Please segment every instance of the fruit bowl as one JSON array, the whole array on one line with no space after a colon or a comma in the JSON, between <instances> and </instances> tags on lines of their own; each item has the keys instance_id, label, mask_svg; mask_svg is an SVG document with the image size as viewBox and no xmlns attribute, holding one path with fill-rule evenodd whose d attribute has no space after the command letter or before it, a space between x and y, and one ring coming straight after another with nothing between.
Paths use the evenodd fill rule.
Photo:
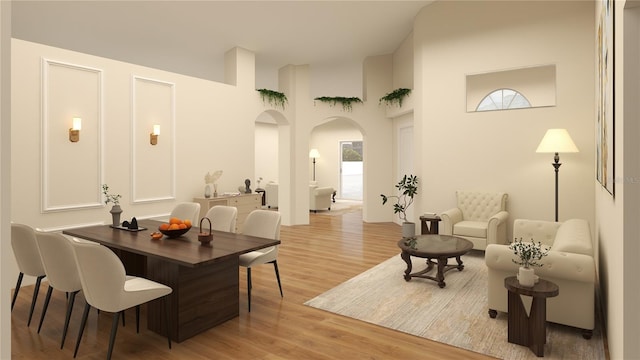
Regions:
<instances>
[{"instance_id":1,"label":"fruit bowl","mask_svg":"<svg viewBox=\"0 0 640 360\"><path fill-rule=\"evenodd\" d=\"M175 238L181 236L187 232L192 228L188 227L183 229L168 230L158 229L161 233L170 238Z\"/></svg>"}]
</instances>

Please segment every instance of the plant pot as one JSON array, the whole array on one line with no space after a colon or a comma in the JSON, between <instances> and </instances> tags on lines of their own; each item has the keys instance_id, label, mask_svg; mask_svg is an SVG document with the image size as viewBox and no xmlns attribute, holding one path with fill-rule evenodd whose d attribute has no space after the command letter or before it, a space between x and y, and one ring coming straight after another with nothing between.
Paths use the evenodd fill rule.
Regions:
<instances>
[{"instance_id":1,"label":"plant pot","mask_svg":"<svg viewBox=\"0 0 640 360\"><path fill-rule=\"evenodd\" d=\"M534 270L535 269L531 268L520 267L519 269L518 278L520 285L527 287L533 287L535 283L535 275Z\"/></svg>"},{"instance_id":2,"label":"plant pot","mask_svg":"<svg viewBox=\"0 0 640 360\"><path fill-rule=\"evenodd\" d=\"M411 222L403 222L402 225L402 234L403 238L411 238L415 237L415 223Z\"/></svg>"},{"instance_id":3,"label":"plant pot","mask_svg":"<svg viewBox=\"0 0 640 360\"><path fill-rule=\"evenodd\" d=\"M211 186L210 184L206 184L205 186L204 193L204 197L206 198L210 198L212 194L211 191Z\"/></svg>"},{"instance_id":4,"label":"plant pot","mask_svg":"<svg viewBox=\"0 0 640 360\"><path fill-rule=\"evenodd\" d=\"M110 212L112 215L112 226L119 226L120 224L120 216L122 212L120 205L113 205L112 210L111 208Z\"/></svg>"}]
</instances>

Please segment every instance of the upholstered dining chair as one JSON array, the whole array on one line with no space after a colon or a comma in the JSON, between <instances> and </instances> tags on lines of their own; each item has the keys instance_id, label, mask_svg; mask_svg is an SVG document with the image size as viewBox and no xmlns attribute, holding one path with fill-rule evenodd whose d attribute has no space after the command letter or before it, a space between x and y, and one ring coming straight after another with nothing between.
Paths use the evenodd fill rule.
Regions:
<instances>
[{"instance_id":1,"label":"upholstered dining chair","mask_svg":"<svg viewBox=\"0 0 640 360\"><path fill-rule=\"evenodd\" d=\"M90 308L94 307L100 310L113 313L113 317L107 359L111 358L117 330L120 312L136 306L136 320L137 330L139 326L139 306L147 302L164 297L166 312L166 325L168 344L171 349L169 303L166 296L172 293L172 289L165 285L140 277L126 276L124 266L121 261L113 251L103 245L72 241L75 261L80 277L83 292L87 303L84 310L76 344L74 352L74 358L76 357L86 323Z\"/></svg>"},{"instance_id":2,"label":"upholstered dining chair","mask_svg":"<svg viewBox=\"0 0 640 360\"><path fill-rule=\"evenodd\" d=\"M236 229L237 214L238 212L236 207L230 206L219 205L215 205L209 209L205 216L211 221L213 230L235 233Z\"/></svg>"},{"instance_id":3,"label":"upholstered dining chair","mask_svg":"<svg viewBox=\"0 0 640 360\"><path fill-rule=\"evenodd\" d=\"M68 294L67 307L60 348L63 348L76 295L82 288L72 249L71 240L65 236L59 233L48 233L40 231L36 231L36 241L42 261L46 276L48 280L49 284L38 328L39 334L48 308L53 288Z\"/></svg>"},{"instance_id":4,"label":"upholstered dining chair","mask_svg":"<svg viewBox=\"0 0 640 360\"><path fill-rule=\"evenodd\" d=\"M19 270L19 273L11 305L12 311L20 289L24 274L36 277L36 282L33 294L27 325L29 326L31 321L34 309L36 304L40 286L42 280L46 275L37 245L36 240L35 230L29 226L23 224L11 223L11 244Z\"/></svg>"},{"instance_id":5,"label":"upholstered dining chair","mask_svg":"<svg viewBox=\"0 0 640 360\"><path fill-rule=\"evenodd\" d=\"M280 239L280 233L281 217L278 212L266 210L254 210L248 215L243 224L243 234L252 236L278 240ZM247 268L248 311L251 312L251 290L252 286L251 273L251 268L256 265L271 263L273 264L281 296L283 295L277 262L278 246L269 247L240 255L239 259L240 265Z\"/></svg>"},{"instance_id":6,"label":"upholstered dining chair","mask_svg":"<svg viewBox=\"0 0 640 360\"><path fill-rule=\"evenodd\" d=\"M199 219L198 219L200 211L200 204L193 202L184 202L176 205L173 209L169 218L176 217L183 220L188 219L191 221L194 226L198 223Z\"/></svg>"}]
</instances>

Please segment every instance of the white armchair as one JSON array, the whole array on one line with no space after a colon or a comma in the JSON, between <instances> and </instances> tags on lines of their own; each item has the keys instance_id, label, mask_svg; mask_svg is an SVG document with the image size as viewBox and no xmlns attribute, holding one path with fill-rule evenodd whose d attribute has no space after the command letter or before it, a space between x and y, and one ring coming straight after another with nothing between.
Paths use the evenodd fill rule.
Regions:
<instances>
[{"instance_id":1,"label":"white armchair","mask_svg":"<svg viewBox=\"0 0 640 360\"><path fill-rule=\"evenodd\" d=\"M496 193L490 193L471 191L456 191L457 203L457 207L446 211L440 214L442 221L439 234L459 236L473 242L473 249L484 250L488 244L504 244L508 243L506 234L508 214L506 210L507 194L502 192Z\"/></svg>"},{"instance_id":2,"label":"white armchair","mask_svg":"<svg viewBox=\"0 0 640 360\"><path fill-rule=\"evenodd\" d=\"M278 183L272 182L270 182L265 185L265 204L266 204L268 208L278 208Z\"/></svg>"},{"instance_id":3,"label":"white armchair","mask_svg":"<svg viewBox=\"0 0 640 360\"><path fill-rule=\"evenodd\" d=\"M312 185L310 188L310 211L316 212L319 210L330 210L332 202L332 198L334 190L332 187L316 187Z\"/></svg>"}]
</instances>

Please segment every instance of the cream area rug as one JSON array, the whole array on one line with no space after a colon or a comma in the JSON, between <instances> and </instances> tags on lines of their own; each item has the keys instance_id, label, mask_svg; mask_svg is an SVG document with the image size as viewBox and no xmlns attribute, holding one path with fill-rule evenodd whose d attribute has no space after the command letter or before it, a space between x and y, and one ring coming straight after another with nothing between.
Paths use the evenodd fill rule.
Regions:
<instances>
[{"instance_id":1,"label":"cream area rug","mask_svg":"<svg viewBox=\"0 0 640 360\"><path fill-rule=\"evenodd\" d=\"M486 287L487 275L483 252L472 251L462 257L465 268L460 272L455 269L445 273L446 288L439 288L436 282L426 279L414 278L407 282L403 278L406 263L397 255L305 303L309 306L465 349L504 359L538 359L528 347L507 343L507 314L499 312L494 320L488 316ZM547 340L543 356L548 359L605 359L605 353L601 325L597 323L591 340L583 339L581 329L551 323L547 323ZM425 268L425 259L412 257L414 272Z\"/></svg>"}]
</instances>

